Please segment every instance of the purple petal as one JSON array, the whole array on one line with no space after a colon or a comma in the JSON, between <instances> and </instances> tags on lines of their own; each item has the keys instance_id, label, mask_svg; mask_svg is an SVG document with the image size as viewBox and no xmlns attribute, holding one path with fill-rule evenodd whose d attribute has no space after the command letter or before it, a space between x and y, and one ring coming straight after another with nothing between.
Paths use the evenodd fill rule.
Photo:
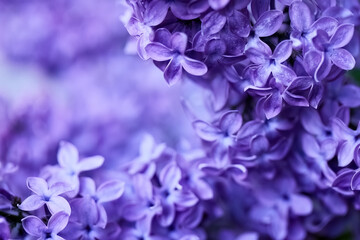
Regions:
<instances>
[{"instance_id":1,"label":"purple petal","mask_svg":"<svg viewBox=\"0 0 360 240\"><path fill-rule=\"evenodd\" d=\"M351 180L353 176L355 173L355 171L351 169L345 169L345 171L342 171L336 178L333 182L332 185L332 187L337 188L343 193L347 193L350 189L352 193L351 186Z\"/></svg>"},{"instance_id":2,"label":"purple petal","mask_svg":"<svg viewBox=\"0 0 360 240\"><path fill-rule=\"evenodd\" d=\"M56 196L70 191L74 190L72 186L66 183L62 182L58 182L54 184L49 188L49 190L52 195L56 195Z\"/></svg>"},{"instance_id":3,"label":"purple petal","mask_svg":"<svg viewBox=\"0 0 360 240\"><path fill-rule=\"evenodd\" d=\"M222 116L220 120L220 130L221 128L223 132L227 132L229 135L233 135L237 133L241 127L242 125L242 118L241 114L237 111L229 111Z\"/></svg>"},{"instance_id":4,"label":"purple petal","mask_svg":"<svg viewBox=\"0 0 360 240\"><path fill-rule=\"evenodd\" d=\"M253 48L251 48L246 51L246 55L250 60L251 61L256 64L262 64L266 63L269 59L269 55L267 53L257 50L259 49Z\"/></svg>"},{"instance_id":5,"label":"purple petal","mask_svg":"<svg viewBox=\"0 0 360 240\"><path fill-rule=\"evenodd\" d=\"M231 0L209 0L209 4L211 8L215 10L219 10L225 7L230 1Z\"/></svg>"},{"instance_id":6,"label":"purple petal","mask_svg":"<svg viewBox=\"0 0 360 240\"><path fill-rule=\"evenodd\" d=\"M158 219L161 226L166 227L171 225L174 220L175 216L175 209L174 205L165 201L164 202L162 205L162 212Z\"/></svg>"},{"instance_id":7,"label":"purple petal","mask_svg":"<svg viewBox=\"0 0 360 240\"><path fill-rule=\"evenodd\" d=\"M252 1L251 2L251 12L255 20L256 20L265 12L269 10L270 6L270 0L254 0Z\"/></svg>"},{"instance_id":8,"label":"purple petal","mask_svg":"<svg viewBox=\"0 0 360 240\"><path fill-rule=\"evenodd\" d=\"M357 166L360 167L360 144L358 145L357 145L354 151L354 161Z\"/></svg>"},{"instance_id":9,"label":"purple petal","mask_svg":"<svg viewBox=\"0 0 360 240\"><path fill-rule=\"evenodd\" d=\"M304 55L304 59L303 64L306 71L309 75L314 76L315 76L315 74L316 70L321 63L322 59L322 54L316 51L309 51Z\"/></svg>"},{"instance_id":10,"label":"purple petal","mask_svg":"<svg viewBox=\"0 0 360 240\"><path fill-rule=\"evenodd\" d=\"M288 104L292 106L304 107L308 107L309 106L309 102L308 101L305 97L288 92L284 92L283 97L283 98L286 102Z\"/></svg>"},{"instance_id":11,"label":"purple petal","mask_svg":"<svg viewBox=\"0 0 360 240\"><path fill-rule=\"evenodd\" d=\"M142 218L146 215L146 207L143 206L138 204L127 204L124 208L123 212L123 216L126 220L131 221L136 221Z\"/></svg>"},{"instance_id":12,"label":"purple petal","mask_svg":"<svg viewBox=\"0 0 360 240\"><path fill-rule=\"evenodd\" d=\"M182 73L182 67L178 57L176 58L171 59L164 72L164 77L167 82L170 86L174 85L175 83L181 79Z\"/></svg>"},{"instance_id":13,"label":"purple petal","mask_svg":"<svg viewBox=\"0 0 360 240\"><path fill-rule=\"evenodd\" d=\"M176 186L179 182L181 178L181 171L177 165L172 163L169 163L161 170L159 176L159 180L162 186L164 186L168 189L172 189L176 187Z\"/></svg>"},{"instance_id":14,"label":"purple petal","mask_svg":"<svg viewBox=\"0 0 360 240\"><path fill-rule=\"evenodd\" d=\"M329 40L329 36L328 35L325 31L321 30L319 30L318 29L317 34L312 40L313 44L318 51L324 52L326 50L327 44Z\"/></svg>"},{"instance_id":15,"label":"purple petal","mask_svg":"<svg viewBox=\"0 0 360 240\"><path fill-rule=\"evenodd\" d=\"M303 216L307 215L311 213L313 208L312 201L307 197L303 195L297 194L292 194L290 198L290 203L292 211L293 211L296 215Z\"/></svg>"},{"instance_id":16,"label":"purple petal","mask_svg":"<svg viewBox=\"0 0 360 240\"><path fill-rule=\"evenodd\" d=\"M282 64L280 64L275 68L274 68L272 72L275 79L279 80L280 81L286 86L291 83L296 76L295 72L289 67L286 66Z\"/></svg>"},{"instance_id":17,"label":"purple petal","mask_svg":"<svg viewBox=\"0 0 360 240\"><path fill-rule=\"evenodd\" d=\"M320 154L320 146L315 137L309 134L302 134L301 139L304 152L310 157L315 158L313 159L318 159Z\"/></svg>"},{"instance_id":18,"label":"purple petal","mask_svg":"<svg viewBox=\"0 0 360 240\"><path fill-rule=\"evenodd\" d=\"M203 34L207 36L210 35L220 32L220 31L224 26L226 22L226 17L218 12L216 11L210 11L202 20L201 29Z\"/></svg>"},{"instance_id":19,"label":"purple petal","mask_svg":"<svg viewBox=\"0 0 360 240\"><path fill-rule=\"evenodd\" d=\"M160 43L154 42L153 43L149 43L145 48L146 52L151 59L158 61L165 61L171 59L173 56L173 52L168 48L164 45Z\"/></svg>"},{"instance_id":20,"label":"purple petal","mask_svg":"<svg viewBox=\"0 0 360 240\"><path fill-rule=\"evenodd\" d=\"M63 230L67 225L69 219L69 215L67 213L63 212L58 212L50 217L48 224L48 228L52 230L53 231L51 232L56 234Z\"/></svg>"},{"instance_id":21,"label":"purple petal","mask_svg":"<svg viewBox=\"0 0 360 240\"><path fill-rule=\"evenodd\" d=\"M50 199L46 204L49 210L52 214L54 214L58 212L64 211L65 213L69 214L71 213L71 209L69 204L66 199L60 196L54 196L50 198Z\"/></svg>"},{"instance_id":22,"label":"purple petal","mask_svg":"<svg viewBox=\"0 0 360 240\"><path fill-rule=\"evenodd\" d=\"M207 123L200 120L196 120L198 121L193 122L193 126L195 130L195 131L200 138L206 141L216 141L221 135L221 130L214 127Z\"/></svg>"},{"instance_id":23,"label":"purple petal","mask_svg":"<svg viewBox=\"0 0 360 240\"><path fill-rule=\"evenodd\" d=\"M195 194L201 198L203 200L208 200L213 198L214 194L212 189L209 185L208 183L201 179L197 179L193 190L194 190Z\"/></svg>"},{"instance_id":24,"label":"purple petal","mask_svg":"<svg viewBox=\"0 0 360 240\"><path fill-rule=\"evenodd\" d=\"M351 189L356 191L359 190L360 190L360 172L358 169L353 176L351 180Z\"/></svg>"},{"instance_id":25,"label":"purple petal","mask_svg":"<svg viewBox=\"0 0 360 240\"><path fill-rule=\"evenodd\" d=\"M38 195L42 196L43 195L48 193L48 185L46 181L44 179L36 177L28 177L26 181L27 187L32 191Z\"/></svg>"},{"instance_id":26,"label":"purple petal","mask_svg":"<svg viewBox=\"0 0 360 240\"><path fill-rule=\"evenodd\" d=\"M351 162L354 158L354 148L353 144L352 144L347 141L345 141L340 144L338 154L338 164L340 167L344 167L351 163Z\"/></svg>"},{"instance_id":27,"label":"purple petal","mask_svg":"<svg viewBox=\"0 0 360 240\"><path fill-rule=\"evenodd\" d=\"M152 184L148 178L144 175L140 174L138 174L133 177L134 191L138 194L140 198L147 200L152 200L153 196L153 189Z\"/></svg>"},{"instance_id":28,"label":"purple petal","mask_svg":"<svg viewBox=\"0 0 360 240\"><path fill-rule=\"evenodd\" d=\"M36 195L32 195L28 197L18 206L21 210L27 211L31 211L36 210L43 206L45 203L41 196Z\"/></svg>"},{"instance_id":29,"label":"purple petal","mask_svg":"<svg viewBox=\"0 0 360 240\"><path fill-rule=\"evenodd\" d=\"M104 162L104 158L101 156L91 156L93 157L88 157L83 159L78 163L77 168L80 172L87 171L91 170L96 169L102 166Z\"/></svg>"},{"instance_id":30,"label":"purple petal","mask_svg":"<svg viewBox=\"0 0 360 240\"><path fill-rule=\"evenodd\" d=\"M45 224L37 217L33 216L28 216L22 219L22 225L25 231L30 235L37 237L42 237L43 233L43 232L46 228Z\"/></svg>"},{"instance_id":31,"label":"purple petal","mask_svg":"<svg viewBox=\"0 0 360 240\"><path fill-rule=\"evenodd\" d=\"M344 47L345 46L350 42L353 36L354 32L354 25L350 24L341 24L336 30L336 31L332 37L331 36L330 43L331 47L335 49Z\"/></svg>"},{"instance_id":32,"label":"purple petal","mask_svg":"<svg viewBox=\"0 0 360 240\"><path fill-rule=\"evenodd\" d=\"M124 191L124 182L114 180L112 181L108 181L100 185L97 192L98 201L99 203L103 202L107 202L115 200L122 196L122 195Z\"/></svg>"},{"instance_id":33,"label":"purple petal","mask_svg":"<svg viewBox=\"0 0 360 240\"><path fill-rule=\"evenodd\" d=\"M328 54L322 53L321 57L321 61L317 68L315 72L315 79L318 81L320 81L326 78L329 74L331 70L332 65L330 59L327 55Z\"/></svg>"},{"instance_id":34,"label":"purple petal","mask_svg":"<svg viewBox=\"0 0 360 240\"><path fill-rule=\"evenodd\" d=\"M254 27L256 35L260 37L267 37L272 35L276 32L278 31L282 24L283 20L283 13L280 11L275 10L271 10L262 14L257 21Z\"/></svg>"},{"instance_id":35,"label":"purple petal","mask_svg":"<svg viewBox=\"0 0 360 240\"><path fill-rule=\"evenodd\" d=\"M68 142L61 142L60 144L60 148L57 155L58 162L60 166L66 169L73 168L77 163L79 159L79 155L78 151L74 145Z\"/></svg>"},{"instance_id":36,"label":"purple petal","mask_svg":"<svg viewBox=\"0 0 360 240\"><path fill-rule=\"evenodd\" d=\"M263 153L269 150L269 142L266 137L260 135L255 137L254 137L251 142L251 152L256 155L262 154Z\"/></svg>"},{"instance_id":37,"label":"purple petal","mask_svg":"<svg viewBox=\"0 0 360 240\"><path fill-rule=\"evenodd\" d=\"M83 177L81 178L80 179L80 190L79 192L81 196L87 196L85 195L94 196L96 193L96 187L95 183L93 179L89 177Z\"/></svg>"},{"instance_id":38,"label":"purple petal","mask_svg":"<svg viewBox=\"0 0 360 240\"><path fill-rule=\"evenodd\" d=\"M176 205L183 207L191 207L198 203L199 200L198 199L194 193L187 191L181 190L183 191L175 191L171 194L170 198L176 203Z\"/></svg>"},{"instance_id":39,"label":"purple petal","mask_svg":"<svg viewBox=\"0 0 360 240\"><path fill-rule=\"evenodd\" d=\"M182 54L185 52L187 44L187 35L185 33L179 32L177 32L172 35L170 40L171 42L172 49L176 50L177 51Z\"/></svg>"},{"instance_id":40,"label":"purple petal","mask_svg":"<svg viewBox=\"0 0 360 240\"><path fill-rule=\"evenodd\" d=\"M264 111L267 119L270 119L276 116L281 112L282 108L282 97L280 93L279 92L275 92L265 99L264 104Z\"/></svg>"},{"instance_id":41,"label":"purple petal","mask_svg":"<svg viewBox=\"0 0 360 240\"><path fill-rule=\"evenodd\" d=\"M333 34L336 29L338 25L338 21L334 18L330 17L321 17L312 24L310 32L311 31L317 32L315 31L320 30L321 30L326 32L329 36L333 35Z\"/></svg>"},{"instance_id":42,"label":"purple petal","mask_svg":"<svg viewBox=\"0 0 360 240\"><path fill-rule=\"evenodd\" d=\"M164 20L166 16L168 11L169 5L160 0L153 0L155 1L151 1L145 9L144 18L144 24L148 25L149 26L155 26L160 24Z\"/></svg>"},{"instance_id":43,"label":"purple petal","mask_svg":"<svg viewBox=\"0 0 360 240\"><path fill-rule=\"evenodd\" d=\"M309 29L314 20L314 16L307 5L305 3L298 1L296 1L290 6L289 13L291 24L294 28L300 32L302 32Z\"/></svg>"},{"instance_id":44,"label":"purple petal","mask_svg":"<svg viewBox=\"0 0 360 240\"><path fill-rule=\"evenodd\" d=\"M208 70L206 65L203 62L189 58L185 56L183 59L182 63L181 61L182 66L185 70L187 72L192 75L197 76L201 76L205 74Z\"/></svg>"},{"instance_id":45,"label":"purple petal","mask_svg":"<svg viewBox=\"0 0 360 240\"><path fill-rule=\"evenodd\" d=\"M338 94L338 99L344 106L352 108L360 106L360 89L358 86L350 84L349 84L342 87L341 88Z\"/></svg>"},{"instance_id":46,"label":"purple petal","mask_svg":"<svg viewBox=\"0 0 360 240\"><path fill-rule=\"evenodd\" d=\"M335 49L330 53L330 57L333 63L340 68L344 70L350 70L354 68L356 63L354 58L351 53L344 49Z\"/></svg>"},{"instance_id":47,"label":"purple petal","mask_svg":"<svg viewBox=\"0 0 360 240\"><path fill-rule=\"evenodd\" d=\"M277 60L280 64L281 63L285 61L291 56L292 52L292 41L290 40L285 40L281 42L276 46L276 47L273 54L273 58Z\"/></svg>"},{"instance_id":48,"label":"purple petal","mask_svg":"<svg viewBox=\"0 0 360 240\"><path fill-rule=\"evenodd\" d=\"M251 29L250 26L250 20L245 15L238 11L234 11L233 16L228 19L228 22L231 32L240 37L248 37Z\"/></svg>"},{"instance_id":49,"label":"purple petal","mask_svg":"<svg viewBox=\"0 0 360 240\"><path fill-rule=\"evenodd\" d=\"M230 175L235 182L239 184L242 184L247 175L247 170L244 165L238 164L234 164L230 166L226 169L227 174L231 174Z\"/></svg>"},{"instance_id":50,"label":"purple petal","mask_svg":"<svg viewBox=\"0 0 360 240\"><path fill-rule=\"evenodd\" d=\"M271 73L271 69L267 66L260 65L256 70L253 75L253 80L255 85L260 87L266 85L268 79Z\"/></svg>"}]
</instances>

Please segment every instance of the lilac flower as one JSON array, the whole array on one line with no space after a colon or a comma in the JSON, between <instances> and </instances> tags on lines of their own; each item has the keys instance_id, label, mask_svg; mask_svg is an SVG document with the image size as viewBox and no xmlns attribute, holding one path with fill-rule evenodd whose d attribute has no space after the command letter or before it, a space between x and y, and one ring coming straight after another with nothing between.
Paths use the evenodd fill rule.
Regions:
<instances>
[{"instance_id":1,"label":"lilac flower","mask_svg":"<svg viewBox=\"0 0 360 240\"><path fill-rule=\"evenodd\" d=\"M360 130L359 125L357 129L358 130L352 130L347 127L340 119L334 119L332 123L332 127L335 137L339 144L338 155L338 165L342 167L344 167L350 164L350 162L354 159L354 155L356 147L360 144L359 136L360 134Z\"/></svg>"},{"instance_id":2,"label":"lilac flower","mask_svg":"<svg viewBox=\"0 0 360 240\"><path fill-rule=\"evenodd\" d=\"M321 30L326 31L331 36L339 23L334 18L330 17L322 17L315 21L314 20L315 17L313 11L312 13L310 9L307 4L301 1L294 1L291 5L289 10L289 14L293 31L291 33L291 39L295 48L298 49L301 47L305 54L310 48L311 50L312 40L317 34L317 30Z\"/></svg>"},{"instance_id":3,"label":"lilac flower","mask_svg":"<svg viewBox=\"0 0 360 240\"><path fill-rule=\"evenodd\" d=\"M156 170L156 163L155 165L154 159L156 159L160 157L160 156L164 151L166 147L165 143L160 144L156 144L154 138L149 134L144 135L144 136L140 145L139 152L139 156L135 159L128 164L130 165L126 167L126 168L129 174L134 175L139 173L143 173L144 174L150 178L153 177L154 174Z\"/></svg>"},{"instance_id":4,"label":"lilac flower","mask_svg":"<svg viewBox=\"0 0 360 240\"><path fill-rule=\"evenodd\" d=\"M143 175L139 174L134 176L133 175L134 192L136 197L134 200L130 201L125 205L124 212L124 218L130 221L136 221L141 224L142 227L147 229L147 233L150 229L149 223L151 224L153 217L161 213L162 209L159 198L156 196L154 196L154 192L153 187L149 179Z\"/></svg>"},{"instance_id":5,"label":"lilac flower","mask_svg":"<svg viewBox=\"0 0 360 240\"><path fill-rule=\"evenodd\" d=\"M31 211L41 208L45 203L51 213L54 214L58 212L62 211L68 214L71 212L70 206L67 200L59 195L67 192L71 190L71 187L64 183L59 182L54 184L49 187L47 182L44 179L36 177L28 177L26 183L27 181L27 187L36 194L30 196L23 201L19 206L19 208L25 211Z\"/></svg>"},{"instance_id":6,"label":"lilac flower","mask_svg":"<svg viewBox=\"0 0 360 240\"><path fill-rule=\"evenodd\" d=\"M65 239L59 236L58 237L58 233L62 231L67 225L69 217L70 216L66 213L62 211L58 212L52 216L50 218L47 225L44 224L42 220L35 216L29 216L22 219L22 222L24 230L30 235L36 237L40 240L54 239L55 240L63 240Z\"/></svg>"},{"instance_id":7,"label":"lilac flower","mask_svg":"<svg viewBox=\"0 0 360 240\"><path fill-rule=\"evenodd\" d=\"M185 207L192 207L198 202L198 198L188 189L184 188L184 186L180 185L181 176L181 172L179 168L174 163L169 163L160 171L159 176L159 181L161 185L161 189L158 189L161 199L162 212L158 219L161 226L170 226L174 220L176 212L176 206Z\"/></svg>"},{"instance_id":8,"label":"lilac flower","mask_svg":"<svg viewBox=\"0 0 360 240\"><path fill-rule=\"evenodd\" d=\"M185 52L188 40L186 34L178 32L171 35L168 33L164 34L162 41L166 42L166 44L155 42L148 44L145 48L148 54L153 60L160 61L166 61L170 60L166 67L164 74L164 78L171 86L181 78L183 69L192 75L199 76L203 75L207 72L207 68L205 64L197 60L185 56Z\"/></svg>"},{"instance_id":9,"label":"lilac flower","mask_svg":"<svg viewBox=\"0 0 360 240\"><path fill-rule=\"evenodd\" d=\"M79 189L79 179L78 175L82 172L92 170L100 167L104 163L104 158L100 156L87 157L79 161L79 155L78 151L74 145L70 143L66 142L61 142L57 157L58 159L59 167L49 167L43 170L42 176L47 179L51 182L62 182L66 183L71 186L73 191L69 192L70 196L75 196Z\"/></svg>"},{"instance_id":10,"label":"lilac flower","mask_svg":"<svg viewBox=\"0 0 360 240\"><path fill-rule=\"evenodd\" d=\"M99 211L100 217L99 223L102 221L104 228L107 222L107 214L102 204L108 202L113 201L121 197L124 191L124 183L115 180L103 182L96 190L95 182L92 179L87 177L80 178L80 189L79 194L82 196L89 196L94 199L97 204L96 205Z\"/></svg>"},{"instance_id":11,"label":"lilac flower","mask_svg":"<svg viewBox=\"0 0 360 240\"><path fill-rule=\"evenodd\" d=\"M88 197L78 198L71 201L72 213L69 220L68 226L62 234L66 239L79 239L79 238L91 240L100 239L117 239L120 232L120 227L115 223L108 223L105 228L102 226L100 216L98 209L94 200Z\"/></svg>"},{"instance_id":12,"label":"lilac flower","mask_svg":"<svg viewBox=\"0 0 360 240\"><path fill-rule=\"evenodd\" d=\"M251 61L256 65L256 70L254 74L253 79L255 86L263 86L266 84L270 74L273 74L274 78L279 81L286 86L293 80L296 76L292 69L283 64L282 63L288 59L292 53L292 41L286 40L277 45L273 53L272 53L270 48L265 44L263 49L251 48L246 51L246 54Z\"/></svg>"},{"instance_id":13,"label":"lilac flower","mask_svg":"<svg viewBox=\"0 0 360 240\"><path fill-rule=\"evenodd\" d=\"M345 46L349 43L353 36L354 30L354 26L351 24L342 24L337 28L335 32L329 40L328 34L324 31L318 29L317 36L313 40L314 45L318 51L323 52L323 56L321 57L325 60L322 63L321 67L329 68L328 66L330 61L338 67L345 70L350 70L354 68L355 64L355 60L351 53L341 47Z\"/></svg>"}]
</instances>

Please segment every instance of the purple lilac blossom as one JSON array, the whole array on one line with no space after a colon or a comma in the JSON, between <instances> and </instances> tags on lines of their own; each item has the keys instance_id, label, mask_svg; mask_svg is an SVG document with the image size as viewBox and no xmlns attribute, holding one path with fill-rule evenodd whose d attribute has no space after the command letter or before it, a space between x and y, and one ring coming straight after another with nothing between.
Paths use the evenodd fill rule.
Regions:
<instances>
[{"instance_id":1,"label":"purple lilac blossom","mask_svg":"<svg viewBox=\"0 0 360 240\"><path fill-rule=\"evenodd\" d=\"M32 0L32 4L7 3L0 1L0 8L5 10L0 20L7 19L4 29L10 33L0 37L6 64L26 62L36 78L42 78L44 84L22 83L28 96L19 94L21 88L0 92L4 97L0 103L0 166L4 166L0 173L0 236L15 238L61 239L190 240L221 239L254 240L270 239L279 240L333 239L349 235L354 239L360 238L355 219L359 218L360 200L359 88L349 71L358 65L360 54L359 48L360 3L355 1L287 0L173 0L126 0L127 6L118 5L120 17L132 38L125 45L124 31L117 31L116 4L109 1L105 3L55 1L50 3ZM114 50L116 46L125 47L127 54L136 51L142 59L152 59L171 88L158 92L157 84L166 84L152 66L144 64L129 56L116 57L123 50ZM188 120L180 121L183 112L178 107L172 117L169 109L181 104ZM27 27L22 33L13 30L25 23ZM40 89L30 96L29 85ZM122 80L125 75L130 80L127 84ZM188 133L189 125L194 131Z\"/></svg>"}]
</instances>

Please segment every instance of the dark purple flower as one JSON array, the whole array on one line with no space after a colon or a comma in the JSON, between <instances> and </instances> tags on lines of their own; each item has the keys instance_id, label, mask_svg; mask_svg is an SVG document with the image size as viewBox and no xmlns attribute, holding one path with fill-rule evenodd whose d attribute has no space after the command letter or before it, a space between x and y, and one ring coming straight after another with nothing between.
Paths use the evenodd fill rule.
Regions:
<instances>
[{"instance_id":1,"label":"dark purple flower","mask_svg":"<svg viewBox=\"0 0 360 240\"><path fill-rule=\"evenodd\" d=\"M282 63L286 61L290 57L292 53L292 41L287 40L280 42L275 49L273 53L269 47L265 43L263 49L251 48L246 51L246 54L251 61L256 65L256 70L254 73L253 79L255 86L264 86L267 82L267 81L271 73L275 79L279 81L286 86L293 80L296 76L292 69Z\"/></svg>"},{"instance_id":2,"label":"dark purple flower","mask_svg":"<svg viewBox=\"0 0 360 240\"><path fill-rule=\"evenodd\" d=\"M185 53L188 40L186 34L179 32L170 35L170 33L166 34L167 39L162 39L168 43L165 45L161 43L157 42L153 42L147 45L145 48L148 54L153 60L158 61L169 61L164 71L164 77L167 82L171 85L180 80L182 76L183 69L190 74L195 76L199 76L203 75L207 72L207 68L205 64L197 60L185 56Z\"/></svg>"}]
</instances>

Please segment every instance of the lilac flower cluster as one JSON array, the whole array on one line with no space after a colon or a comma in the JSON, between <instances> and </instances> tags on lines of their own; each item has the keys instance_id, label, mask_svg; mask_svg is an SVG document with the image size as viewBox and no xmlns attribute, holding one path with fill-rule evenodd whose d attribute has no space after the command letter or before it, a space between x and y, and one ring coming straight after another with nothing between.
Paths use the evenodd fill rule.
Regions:
<instances>
[{"instance_id":1,"label":"lilac flower cluster","mask_svg":"<svg viewBox=\"0 0 360 240\"><path fill-rule=\"evenodd\" d=\"M183 158L156 168L142 170L155 187L163 188L162 170L172 171L174 185L179 184L178 192L189 189L197 198L190 197L180 203L174 197L175 212L167 205L166 222L162 217L152 222L151 233L157 233L158 225L178 231L201 228L209 239L303 239L315 236L335 237L350 231L356 240L359 236L352 223L360 206L358 193L359 185L359 123L360 89L347 72L355 67L360 55L360 5L359 1L281 0L215 0L171 1L159 0L147 1L127 0L133 14L124 22L128 32L138 39L137 51L141 58L153 60L155 64L163 73L169 86L181 81L183 85L196 85L197 96L204 94L205 98L184 99L184 107L192 119L194 130L203 142L204 156L189 165ZM187 211L191 211L192 224L176 223ZM201 183L186 175L194 171L202 179ZM205 110L197 108L199 100L204 103ZM155 181L149 172L160 172ZM196 216L200 210L195 208L202 205L202 217ZM172 194L169 189L166 194L169 198ZM198 233L198 238L205 238Z\"/></svg>"},{"instance_id":2,"label":"lilac flower cluster","mask_svg":"<svg viewBox=\"0 0 360 240\"><path fill-rule=\"evenodd\" d=\"M194 137L179 120L181 114L168 116L176 94L167 95L154 91L156 84L143 66L129 57L118 58L108 52L120 36L109 17L114 11L114 4L98 2L94 11L91 1L70 2L57 0L45 4L40 0L31 0L32 4L5 3L0 0L0 9L5 9L2 19L20 11L25 18L15 18L4 26L9 34L0 36L0 43L7 57L38 63L47 70L55 66L57 71L47 71L48 78L63 80L51 83L62 98L50 91L39 103L33 102L19 111L12 112L6 99L0 102L0 239L52 239L197 240L213 239L258 240L266 239L287 240L360 238L357 226L360 207L360 110L360 89L348 72L356 66L360 57L360 3L355 1L289 0L127 0L128 8L121 16L129 33L137 39L137 51L142 59L152 59L169 85L181 82L184 94L182 106L192 123ZM36 34L12 32L13 25L29 23L28 31L44 29ZM127 74L131 81L128 85L117 79L125 73L119 71L119 64L125 69L136 66L136 71ZM106 71L96 64L96 58L106 63ZM27 16L34 16L34 8L38 17L28 22ZM73 36L80 29L84 39ZM82 28L72 22L84 20ZM92 28L94 20L101 27ZM158 143L156 139L162 139L167 143Z\"/></svg>"}]
</instances>

